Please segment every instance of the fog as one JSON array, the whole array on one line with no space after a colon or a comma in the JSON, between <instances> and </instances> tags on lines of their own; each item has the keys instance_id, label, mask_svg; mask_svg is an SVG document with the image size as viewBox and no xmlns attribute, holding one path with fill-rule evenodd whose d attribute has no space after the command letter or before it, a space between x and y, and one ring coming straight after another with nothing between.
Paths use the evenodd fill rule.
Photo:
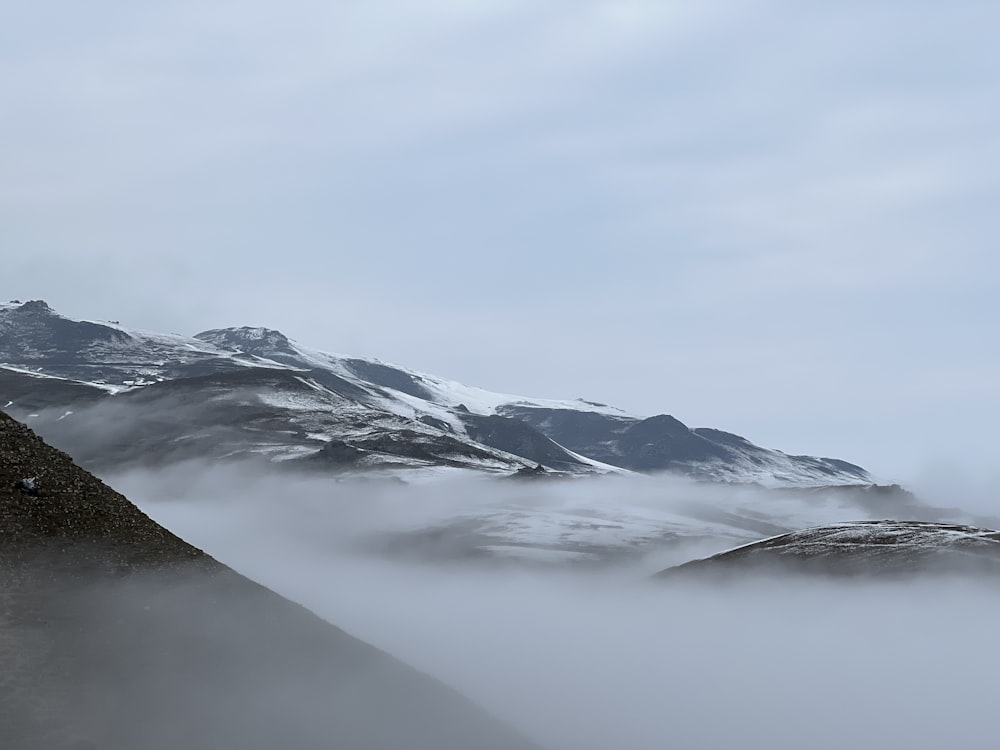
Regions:
<instances>
[{"instance_id":1,"label":"fog","mask_svg":"<svg viewBox=\"0 0 1000 750\"><path fill-rule=\"evenodd\" d=\"M795 528L832 521L896 516L866 500L702 486L657 478L532 482L438 479L410 485L389 481L347 481L260 474L254 469L190 464L179 469L135 472L108 478L156 520L221 560L350 632L449 684L550 750L755 747L800 748L974 746L992 735L1000 598L991 584L954 579L903 583L867 583L771 578L724 584L661 584L648 579L660 567L768 535L745 524ZM517 544L565 551L581 517L591 517L587 554L517 555L490 536L475 555L454 542L465 533L483 535L483 518L501 519ZM618 557L609 551L624 544L634 553ZM423 537L435 540L431 548L408 543Z\"/></svg>"},{"instance_id":2,"label":"fog","mask_svg":"<svg viewBox=\"0 0 1000 750\"><path fill-rule=\"evenodd\" d=\"M270 750L277 748L375 750L406 748L414 750L530 750L530 745L518 734L444 687L240 576L202 559L157 570L134 571L127 577L93 576L93 562L108 551L96 545L2 557L7 608L0 648L0 747L16 750L175 750L179 748Z\"/></svg>"}]
</instances>

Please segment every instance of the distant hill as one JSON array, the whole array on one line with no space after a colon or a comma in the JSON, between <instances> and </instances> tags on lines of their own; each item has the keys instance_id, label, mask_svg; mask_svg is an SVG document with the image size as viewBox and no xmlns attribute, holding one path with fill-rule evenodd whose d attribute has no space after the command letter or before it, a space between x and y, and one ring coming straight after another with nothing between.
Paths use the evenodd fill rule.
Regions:
<instances>
[{"instance_id":1,"label":"distant hill","mask_svg":"<svg viewBox=\"0 0 1000 750\"><path fill-rule=\"evenodd\" d=\"M917 521L870 520L831 524L778 535L664 570L659 577L674 580L699 576L733 577L751 574L799 573L838 576L904 576L914 574L958 574L981 573L1000 575L1000 532L958 524Z\"/></svg>"}]
</instances>

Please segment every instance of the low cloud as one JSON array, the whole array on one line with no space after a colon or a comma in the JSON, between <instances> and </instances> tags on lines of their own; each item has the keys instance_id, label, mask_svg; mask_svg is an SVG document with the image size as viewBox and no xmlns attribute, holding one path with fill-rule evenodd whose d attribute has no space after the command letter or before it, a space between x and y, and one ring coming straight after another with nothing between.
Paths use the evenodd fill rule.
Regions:
<instances>
[{"instance_id":1,"label":"low cloud","mask_svg":"<svg viewBox=\"0 0 1000 750\"><path fill-rule=\"evenodd\" d=\"M855 501L655 480L603 480L563 483L439 480L413 486L378 481L356 482L276 477L192 464L177 472L136 472L112 480L156 519L240 571L303 604L330 621L448 683L551 750L753 747L800 748L974 746L992 733L995 628L1000 604L985 585L962 581L852 584L774 579L723 585L658 585L648 580L650 558L631 558L628 564L499 565L492 559L402 557L365 543L374 536L441 527L457 517L479 516L502 509L540 509L547 518L589 510L596 520L633 515L671 512L711 530L713 522L692 514L691 507L745 514L756 507L761 523L778 518L803 525L811 512L815 523L864 516ZM701 536L704 554L731 545L731 526ZM603 533L613 536L623 530L611 524ZM671 539L649 545L670 549Z\"/></svg>"}]
</instances>

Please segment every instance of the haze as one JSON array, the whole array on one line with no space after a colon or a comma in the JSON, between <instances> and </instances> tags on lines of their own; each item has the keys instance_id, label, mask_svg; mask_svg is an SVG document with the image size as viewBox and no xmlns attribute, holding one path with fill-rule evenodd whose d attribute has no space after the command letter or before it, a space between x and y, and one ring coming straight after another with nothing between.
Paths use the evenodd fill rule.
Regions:
<instances>
[{"instance_id":1,"label":"haze","mask_svg":"<svg viewBox=\"0 0 1000 750\"><path fill-rule=\"evenodd\" d=\"M650 544L651 555L622 565L537 564L402 554L399 545L373 546L379 534L438 527L449 518L499 507L532 507L553 513L571 507L603 508L608 513L654 507L664 512L692 503L721 509L756 506L762 519L792 514L801 525L861 516L859 510L802 497L777 500L758 490L694 486L677 480L588 480L567 483L436 481L417 486L264 476L240 468L190 465L171 471L129 473L112 480L154 518L233 567L452 686L550 750L576 750L749 747L798 748L975 746L992 733L995 623L1000 611L993 584L954 580L850 585L797 579L749 580L739 585L669 586L648 581L648 573L660 565L725 549L734 541L708 531L691 547Z\"/></svg>"}]
</instances>

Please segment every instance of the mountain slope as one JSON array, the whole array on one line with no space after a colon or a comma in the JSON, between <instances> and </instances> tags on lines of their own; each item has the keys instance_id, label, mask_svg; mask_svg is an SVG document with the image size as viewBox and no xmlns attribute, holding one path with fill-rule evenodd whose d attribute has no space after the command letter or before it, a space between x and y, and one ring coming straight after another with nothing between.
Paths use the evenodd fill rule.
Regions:
<instances>
[{"instance_id":1,"label":"mountain slope","mask_svg":"<svg viewBox=\"0 0 1000 750\"><path fill-rule=\"evenodd\" d=\"M923 573L979 573L1000 574L1000 532L957 524L910 521L873 520L838 523L777 535L665 570L659 576L672 579L698 575L741 575L749 573L776 573L787 572L832 575L899 575Z\"/></svg>"},{"instance_id":2,"label":"mountain slope","mask_svg":"<svg viewBox=\"0 0 1000 750\"><path fill-rule=\"evenodd\" d=\"M699 428L692 429L667 414L643 419L614 414L540 407L521 404L506 404L498 408L499 413L527 422L570 450L612 465L640 472L673 471L708 480L732 482L757 482L765 484L807 484L818 485L867 483L872 479L862 467L834 459L794 456L756 446L744 438L715 429Z\"/></svg>"},{"instance_id":3,"label":"mountain slope","mask_svg":"<svg viewBox=\"0 0 1000 750\"><path fill-rule=\"evenodd\" d=\"M32 423L42 434L95 468L117 467L146 457L158 461L190 458L257 457L326 469L417 468L459 468L498 473L517 473L540 465L559 472L670 471L702 480L790 485L864 484L872 481L864 469L838 460L786 455L718 430L691 429L671 416L636 417L609 406L588 401L531 399L487 391L379 362L325 353L302 347L275 329L243 327L206 330L191 338L138 331L110 322L73 321L57 314L42 301L0 306L0 406Z\"/></svg>"},{"instance_id":4,"label":"mountain slope","mask_svg":"<svg viewBox=\"0 0 1000 750\"><path fill-rule=\"evenodd\" d=\"M530 744L448 689L237 574L154 523L137 508L9 417L0 413L0 746L24 750L145 750L238 748L268 750L278 747L388 750L392 748L529 750Z\"/></svg>"}]
</instances>

